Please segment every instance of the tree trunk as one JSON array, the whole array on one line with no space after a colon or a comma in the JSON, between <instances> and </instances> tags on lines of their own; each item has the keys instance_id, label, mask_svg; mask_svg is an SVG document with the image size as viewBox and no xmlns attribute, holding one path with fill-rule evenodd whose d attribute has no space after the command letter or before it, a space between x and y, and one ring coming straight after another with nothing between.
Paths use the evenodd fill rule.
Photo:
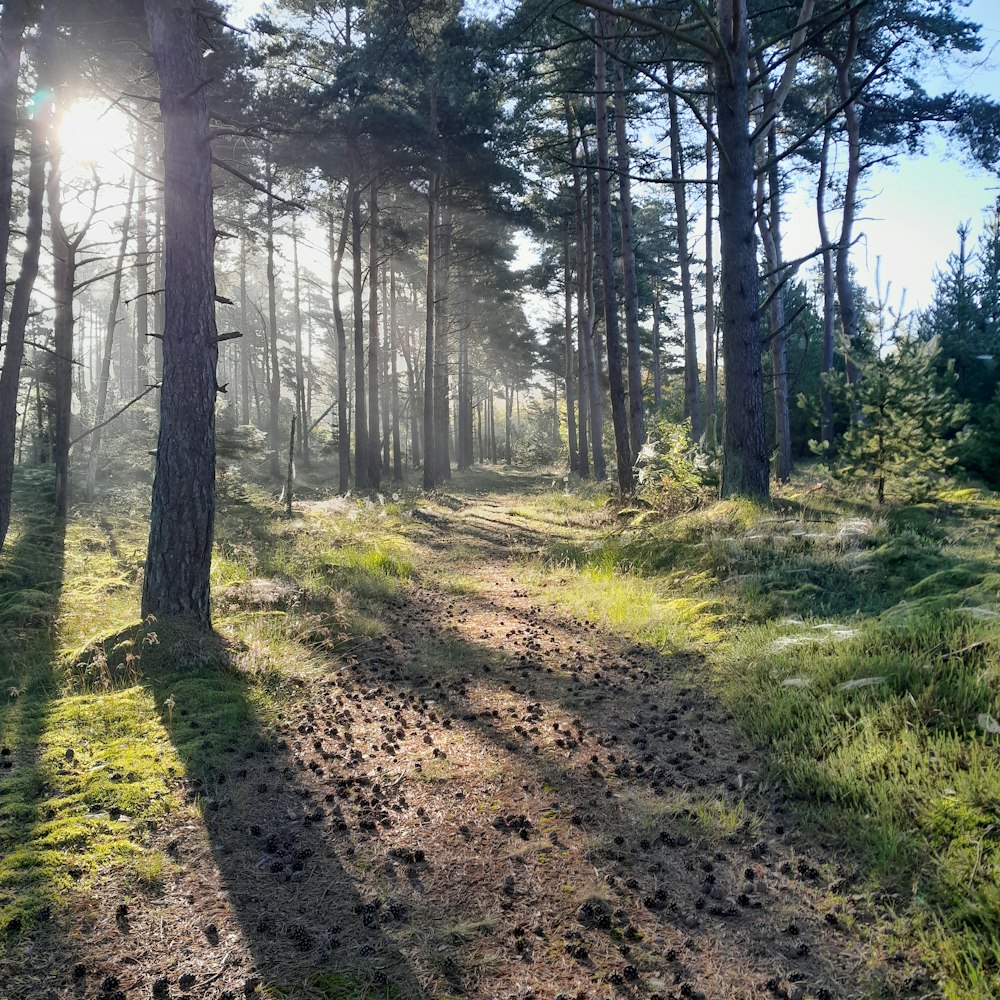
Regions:
<instances>
[{"instance_id":1,"label":"tree trunk","mask_svg":"<svg viewBox=\"0 0 1000 1000\"><path fill-rule=\"evenodd\" d=\"M570 261L570 225L568 217L563 219L563 267L564 289L564 369L570 472L579 472L580 466L576 420L576 404L574 334L572 310L573 294L573 285ZM558 422L557 424L557 446L558 444Z\"/></svg>"},{"instance_id":2,"label":"tree trunk","mask_svg":"<svg viewBox=\"0 0 1000 1000\"><path fill-rule=\"evenodd\" d=\"M421 401L418 394L419 379L416 364L418 349L411 340L413 331L408 316L400 343L407 370L407 390L411 448L410 463L415 469L421 465L420 429L421 419ZM414 292L413 315L417 315L415 296Z\"/></svg>"},{"instance_id":3,"label":"tree trunk","mask_svg":"<svg viewBox=\"0 0 1000 1000\"><path fill-rule=\"evenodd\" d=\"M306 468L309 464L309 432L311 423L306 405L306 385L303 349L300 275L298 249L298 233L296 224L293 219L292 232L293 254L293 308L296 390L296 411L298 418L298 442L299 454Z\"/></svg>"},{"instance_id":4,"label":"tree trunk","mask_svg":"<svg viewBox=\"0 0 1000 1000\"><path fill-rule=\"evenodd\" d=\"M441 483L451 477L450 420L450 311L450 260L452 223L450 201L447 197L442 199L440 228L437 249L437 260L435 334L434 407L434 416L436 437L434 451L436 459L436 480Z\"/></svg>"},{"instance_id":5,"label":"tree trunk","mask_svg":"<svg viewBox=\"0 0 1000 1000\"><path fill-rule=\"evenodd\" d=\"M350 488L350 424L348 412L348 390L345 322L340 303L340 286L343 261L346 249L349 210L353 200L349 191L346 201L338 239L334 247L333 226L333 213L331 208L329 223L330 227L329 236L332 274L331 291L336 340L337 378L339 493L344 496Z\"/></svg>"},{"instance_id":6,"label":"tree trunk","mask_svg":"<svg viewBox=\"0 0 1000 1000\"><path fill-rule=\"evenodd\" d=\"M628 404L631 451L631 467L634 467L646 438L646 429L643 399L643 382L640 347L638 293L632 210L630 171L630 151L627 130L623 64L616 57L613 61L615 84L614 98L620 221L621 229L628 380ZM697 387L697 364L695 359L695 384ZM620 43L618 39L615 46L616 54Z\"/></svg>"},{"instance_id":7,"label":"tree trunk","mask_svg":"<svg viewBox=\"0 0 1000 1000\"><path fill-rule=\"evenodd\" d=\"M356 141L352 136L349 141L352 236L352 260L354 359L355 378L354 383L355 482L357 490L367 490L369 486L369 440L365 372L365 336L363 306L362 228L360 187L354 145Z\"/></svg>"},{"instance_id":8,"label":"tree trunk","mask_svg":"<svg viewBox=\"0 0 1000 1000\"><path fill-rule=\"evenodd\" d=\"M512 463L512 412L514 391L512 387L505 385L505 411L504 434L505 443L504 452L505 464L509 467Z\"/></svg>"},{"instance_id":9,"label":"tree trunk","mask_svg":"<svg viewBox=\"0 0 1000 1000\"><path fill-rule=\"evenodd\" d=\"M162 204L158 200L155 221L155 288L153 316L154 333L158 335L154 338L152 357L153 380L162 382L163 366L163 336L165 325L165 263ZM159 411L154 409L155 419L159 419ZM258 414L258 424L260 424L260 419Z\"/></svg>"},{"instance_id":10,"label":"tree trunk","mask_svg":"<svg viewBox=\"0 0 1000 1000\"><path fill-rule=\"evenodd\" d=\"M713 135L709 132L705 143L706 169L705 246L705 300L706 416L712 423L712 445L716 444L717 434L715 422L717 407L717 356L715 310L714 233L715 226L714 207L716 179L715 172L715 147ZM710 66L708 72L708 88L710 92L707 99L706 121L710 130L713 126L714 114L714 99L711 92L714 85L714 73Z\"/></svg>"},{"instance_id":11,"label":"tree trunk","mask_svg":"<svg viewBox=\"0 0 1000 1000\"><path fill-rule=\"evenodd\" d=\"M827 122L824 131L816 203L818 225L822 250L823 300L823 333L821 357L821 417L820 440L829 449L833 449L833 402L828 379L833 368L835 337L835 319L836 301L833 252L831 248L825 201L828 178L832 124Z\"/></svg>"},{"instance_id":12,"label":"tree trunk","mask_svg":"<svg viewBox=\"0 0 1000 1000\"><path fill-rule=\"evenodd\" d=\"M57 145L52 145L47 186L48 205L53 251L53 296L54 300L53 345L54 349L53 370L54 423L52 449L56 475L55 501L57 518L65 518L68 508L70 439L74 342L74 303L77 263L77 254L84 232L77 233L72 240L68 238L62 223L60 152ZM87 367L81 364L81 372ZM86 359L85 343L83 353Z\"/></svg>"},{"instance_id":13,"label":"tree trunk","mask_svg":"<svg viewBox=\"0 0 1000 1000\"><path fill-rule=\"evenodd\" d=\"M239 219L240 227L240 331L242 335L239 343L242 416L242 424L245 426L250 424L250 362L253 340L248 324L247 273L247 241L246 226L243 206L241 202Z\"/></svg>"},{"instance_id":14,"label":"tree trunk","mask_svg":"<svg viewBox=\"0 0 1000 1000\"><path fill-rule=\"evenodd\" d=\"M586 190L585 267L584 279L586 299L586 323L584 348L586 353L589 387L590 440L593 458L594 477L602 482L607 476L603 437L603 393L601 379L600 355L596 346L595 247L593 190L593 172L588 168ZM585 163L588 158L586 146L584 142Z\"/></svg>"},{"instance_id":15,"label":"tree trunk","mask_svg":"<svg viewBox=\"0 0 1000 1000\"><path fill-rule=\"evenodd\" d=\"M0 302L6 298L7 262L11 222L13 174L18 107L18 85L25 21L25 0L5 0L0 18Z\"/></svg>"},{"instance_id":16,"label":"tree trunk","mask_svg":"<svg viewBox=\"0 0 1000 1000\"><path fill-rule=\"evenodd\" d=\"M269 443L271 476L276 479L280 474L280 411L281 383L279 359L276 297L274 227L275 216L273 191L276 169L270 160L269 150L265 166L267 187L266 206L266 277L268 289L269 353Z\"/></svg>"},{"instance_id":17,"label":"tree trunk","mask_svg":"<svg viewBox=\"0 0 1000 1000\"><path fill-rule=\"evenodd\" d=\"M692 439L697 443L702 435L700 393L691 260L689 245L690 232L684 176L685 168L681 139L677 97L672 89L668 97L670 122L670 143L672 175L675 181L673 188L676 217L678 254L680 268L684 331L683 337L684 353L684 414L691 422ZM673 87L674 75L673 62L667 62L667 82Z\"/></svg>"},{"instance_id":18,"label":"tree trunk","mask_svg":"<svg viewBox=\"0 0 1000 1000\"><path fill-rule=\"evenodd\" d=\"M590 378L585 340L589 338L587 326L585 281L586 277L585 255L586 245L584 234L584 203L577 149L577 142L573 125L574 118L567 98L565 105L573 187L575 227L575 250L577 325L577 351L579 371L579 442L578 455L579 471L582 478L587 479L590 474L588 431L590 391Z\"/></svg>"},{"instance_id":19,"label":"tree trunk","mask_svg":"<svg viewBox=\"0 0 1000 1000\"><path fill-rule=\"evenodd\" d=\"M437 207L438 179L435 174L429 178L428 203L427 250L425 349L423 415L423 487L431 490L437 483L435 462L434 387L435 335L434 323L435 313L435 292ZM436 119L435 96L432 91L432 121Z\"/></svg>"},{"instance_id":20,"label":"tree trunk","mask_svg":"<svg viewBox=\"0 0 1000 1000\"><path fill-rule=\"evenodd\" d=\"M289 444L288 450L286 480L284 493L285 509L285 517L291 520L293 512L293 495L294 463L296 432L297 415L292 415Z\"/></svg>"},{"instance_id":21,"label":"tree trunk","mask_svg":"<svg viewBox=\"0 0 1000 1000\"><path fill-rule=\"evenodd\" d=\"M652 303L652 341L654 406L659 409L662 399L662 371L661 326L661 312L662 308L659 299L660 291L658 285L654 289Z\"/></svg>"},{"instance_id":22,"label":"tree trunk","mask_svg":"<svg viewBox=\"0 0 1000 1000\"><path fill-rule=\"evenodd\" d=\"M165 316L160 424L152 502L150 534L143 585L142 616L182 616L200 627L210 628L210 571L214 531L215 497L215 412L218 341L215 312L213 189L203 52L197 29L197 13L186 0L145 0L153 55L159 72L164 143L164 210L166 259Z\"/></svg>"},{"instance_id":23,"label":"tree trunk","mask_svg":"<svg viewBox=\"0 0 1000 1000\"><path fill-rule=\"evenodd\" d=\"M91 437L86 480L86 497L92 501L95 493L98 464L109 390L112 354L115 340L115 330L120 321L117 315L120 302L125 256L128 244L129 232L137 172L137 167L133 167L126 204L107 320L94 424L95 428ZM121 376L121 364L119 364L119 376Z\"/></svg>"},{"instance_id":24,"label":"tree trunk","mask_svg":"<svg viewBox=\"0 0 1000 1000\"><path fill-rule=\"evenodd\" d=\"M369 289L368 306L368 450L367 454L368 470L368 488L378 490L381 485L381 446L379 400L379 348L378 293L378 241L379 215L377 178L372 178L369 200L369 259L368 282Z\"/></svg>"},{"instance_id":25,"label":"tree trunk","mask_svg":"<svg viewBox=\"0 0 1000 1000\"><path fill-rule=\"evenodd\" d=\"M390 331L390 313L387 269L391 269L391 261L387 261L387 266L380 268L382 308L381 391L380 396L382 453L381 460L381 472L383 477L388 476L391 470L391 424L390 401L391 395L390 376L391 372L390 367L391 338Z\"/></svg>"},{"instance_id":26,"label":"tree trunk","mask_svg":"<svg viewBox=\"0 0 1000 1000\"><path fill-rule=\"evenodd\" d=\"M780 231L776 228L780 221L779 194L772 171L758 173L757 181L757 207L758 223L768 274L767 280L769 303L770 334L776 447L775 476L778 482L786 483L791 475L791 449L788 401L787 340L781 267ZM769 202L764 194L766 189L769 195Z\"/></svg>"},{"instance_id":27,"label":"tree trunk","mask_svg":"<svg viewBox=\"0 0 1000 1000\"><path fill-rule=\"evenodd\" d=\"M400 407L398 369L397 371L399 335L397 319L397 308L396 279L395 270L390 263L390 343L392 434L393 478L397 482L402 480L403 476L400 431ZM410 406L414 407L414 401L411 395Z\"/></svg>"},{"instance_id":28,"label":"tree trunk","mask_svg":"<svg viewBox=\"0 0 1000 1000\"><path fill-rule=\"evenodd\" d=\"M613 426L615 435L618 482L622 496L629 496L633 491L632 459L622 366L622 355L618 322L616 279L613 251L611 200L611 171L608 134L607 105L606 40L610 37L611 17L603 11L598 11L598 29L600 37L595 47L595 73L594 94L597 140L597 154L600 248L604 305L604 313Z\"/></svg>"},{"instance_id":29,"label":"tree trunk","mask_svg":"<svg viewBox=\"0 0 1000 1000\"><path fill-rule=\"evenodd\" d=\"M715 73L719 144L726 154L720 157L719 195L722 283L722 344L726 378L725 416L723 438L722 496L768 497L769 491L768 458L764 414L757 266L755 247L754 181L755 169L749 126L749 25L743 0L718 0L720 32L725 45L719 52Z\"/></svg>"},{"instance_id":30,"label":"tree trunk","mask_svg":"<svg viewBox=\"0 0 1000 1000\"><path fill-rule=\"evenodd\" d=\"M847 174L845 182L842 228L836 254L836 280L844 338L845 357L848 380L852 386L858 381L859 372L853 359L858 333L858 318L850 265L850 255L857 208L861 166L861 142L858 110L850 79L850 68L856 54L860 38L857 12L853 11L849 18L847 47L843 59L836 63L838 97L844 108L848 142Z\"/></svg>"},{"instance_id":31,"label":"tree trunk","mask_svg":"<svg viewBox=\"0 0 1000 1000\"><path fill-rule=\"evenodd\" d=\"M38 270L43 220L43 202L45 190L46 142L49 129L49 101L42 99L32 118L27 200L27 221L24 252L10 307L0 380L0 552L5 542L11 515L11 496L16 437L18 391L31 296ZM39 61L40 67L47 67L55 30L55 14L45 13L41 31Z\"/></svg>"},{"instance_id":32,"label":"tree trunk","mask_svg":"<svg viewBox=\"0 0 1000 1000\"><path fill-rule=\"evenodd\" d=\"M137 158L139 174L137 180L136 251L136 332L137 362L139 379L144 385L150 383L149 359L148 354L150 345L149 330L149 241L148 237L146 132L143 124L137 123ZM241 333L245 334L245 315Z\"/></svg>"}]
</instances>

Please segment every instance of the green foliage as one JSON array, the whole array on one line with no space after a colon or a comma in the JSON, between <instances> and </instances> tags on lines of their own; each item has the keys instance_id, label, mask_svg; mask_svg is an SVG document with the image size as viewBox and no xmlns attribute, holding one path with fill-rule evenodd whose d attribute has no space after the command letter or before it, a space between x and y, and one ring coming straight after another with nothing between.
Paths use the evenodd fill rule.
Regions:
<instances>
[{"instance_id":1,"label":"green foliage","mask_svg":"<svg viewBox=\"0 0 1000 1000\"><path fill-rule=\"evenodd\" d=\"M692 440L690 421L679 423L672 422L660 415L655 417L648 426L647 442L641 450L637 464L639 485L643 498L661 507L674 509L694 505L704 496L706 488L716 482L709 456L699 450Z\"/></svg>"},{"instance_id":2,"label":"green foliage","mask_svg":"<svg viewBox=\"0 0 1000 1000\"><path fill-rule=\"evenodd\" d=\"M889 353L860 362L860 378L850 385L845 378L830 379L835 394L849 399L855 417L837 441L833 474L875 490L879 504L889 495L906 500L924 498L957 461L955 432L964 424L968 410L959 403L955 390L956 377L953 363L939 364L940 345L936 339L925 341L909 336L898 339ZM815 444L815 449L822 454L822 447Z\"/></svg>"},{"instance_id":3,"label":"green foliage","mask_svg":"<svg viewBox=\"0 0 1000 1000\"><path fill-rule=\"evenodd\" d=\"M934 303L920 319L920 335L926 339L937 338L942 346L937 367L944 373L949 362L954 366L957 397L969 404L970 434L959 454L961 464L995 484L1000 482L1000 328L1000 279L996 276L1000 263L1000 207L994 206L974 255L968 249L969 225L959 227L960 250L949 257L945 271L937 276Z\"/></svg>"}]
</instances>

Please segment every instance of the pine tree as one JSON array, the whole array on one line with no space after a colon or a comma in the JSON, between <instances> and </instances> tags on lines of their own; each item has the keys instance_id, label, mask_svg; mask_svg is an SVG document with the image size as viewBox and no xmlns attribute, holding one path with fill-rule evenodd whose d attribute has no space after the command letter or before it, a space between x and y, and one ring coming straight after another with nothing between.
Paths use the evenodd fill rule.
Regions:
<instances>
[{"instance_id":1,"label":"pine tree","mask_svg":"<svg viewBox=\"0 0 1000 1000\"><path fill-rule=\"evenodd\" d=\"M957 460L956 443L962 439L954 433L964 424L968 411L957 399L955 365L949 361L941 371L939 360L941 348L938 339L925 340L913 335L899 338L888 353L858 362L861 378L850 384L840 380L840 391L854 393L852 412L858 414L838 441L835 474L875 488L879 505L890 494L904 500L922 497L950 470Z\"/></svg>"}]
</instances>

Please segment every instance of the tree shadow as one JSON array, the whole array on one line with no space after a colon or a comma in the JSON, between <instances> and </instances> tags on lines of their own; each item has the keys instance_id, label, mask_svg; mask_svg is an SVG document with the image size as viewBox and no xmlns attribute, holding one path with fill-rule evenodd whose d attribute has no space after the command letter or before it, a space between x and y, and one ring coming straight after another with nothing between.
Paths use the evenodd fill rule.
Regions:
<instances>
[{"instance_id":1,"label":"tree shadow","mask_svg":"<svg viewBox=\"0 0 1000 1000\"><path fill-rule=\"evenodd\" d=\"M15 472L12 531L0 560L0 744L0 982L12 998L38 996L37 985L55 974L74 985L72 995L83 996L86 972L71 942L64 911L65 895L85 876L84 869L71 863L73 833L56 815L59 775L64 763L54 760L45 746L53 703L60 687L56 674L59 602L64 579L65 524L55 517L54 485L47 469Z\"/></svg>"},{"instance_id":2,"label":"tree shadow","mask_svg":"<svg viewBox=\"0 0 1000 1000\"><path fill-rule=\"evenodd\" d=\"M281 996L348 996L366 999L423 997L417 978L393 940L393 931L406 925L407 910L390 898L358 890L363 874L334 786L338 764L332 757L326 762L328 790L306 781L302 759L293 749L293 740L319 742L320 730L307 720L314 712L296 718L294 735L286 722L277 687L266 677L248 678L240 669L237 652L220 637L191 634L169 623L149 621L127 633L133 645L144 646L142 673L183 769L179 780L187 807L164 827L160 845L171 860L172 902L134 916L133 928L150 932L157 922L173 945L159 950L153 996L165 998L197 987L221 997L251 995L258 986L279 990ZM121 635L104 640L109 649L123 641Z\"/></svg>"},{"instance_id":3,"label":"tree shadow","mask_svg":"<svg viewBox=\"0 0 1000 1000\"><path fill-rule=\"evenodd\" d=\"M350 659L322 654L327 672L290 743L307 784L324 781L330 749L348 763L337 779L344 806L337 819L347 825L367 874L380 871L427 932L423 941L408 939L413 968L429 993L495 991L501 984L570 995L584 986L615 986L615 991L720 995L743 975L754 990L778 994L798 980L840 996L845 985L865 979L866 954L824 924L821 904L832 881L845 882L834 858L816 859L802 846L725 711L691 680L703 666L698 656L672 656L636 645L622 656L606 644L580 641L573 627L548 624L539 608L501 605L488 596L453 596L414 586L384 602L385 637L364 640Z\"/></svg>"}]
</instances>

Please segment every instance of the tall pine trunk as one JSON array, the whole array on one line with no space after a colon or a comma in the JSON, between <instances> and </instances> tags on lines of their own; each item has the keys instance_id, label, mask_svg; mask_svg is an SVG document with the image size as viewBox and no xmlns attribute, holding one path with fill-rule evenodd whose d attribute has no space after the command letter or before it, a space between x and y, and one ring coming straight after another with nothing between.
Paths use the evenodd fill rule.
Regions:
<instances>
[{"instance_id":1,"label":"tall pine trunk","mask_svg":"<svg viewBox=\"0 0 1000 1000\"><path fill-rule=\"evenodd\" d=\"M18 391L31 296L38 270L42 231L49 114L49 100L41 99L35 109L31 125L30 156L27 198L27 222L21 267L15 285L8 318L2 368L0 372L0 552L4 545L11 517L11 497L16 440ZM45 12L40 33L39 56L40 72L46 72L56 25L54 13Z\"/></svg>"},{"instance_id":2,"label":"tall pine trunk","mask_svg":"<svg viewBox=\"0 0 1000 1000\"><path fill-rule=\"evenodd\" d=\"M0 18L0 297L6 298L7 263L11 223L13 174L17 125L18 86L25 22L25 0L5 0Z\"/></svg>"},{"instance_id":3,"label":"tall pine trunk","mask_svg":"<svg viewBox=\"0 0 1000 1000\"><path fill-rule=\"evenodd\" d=\"M92 500L95 493L100 450L109 391L112 357L116 329L120 321L117 314L120 303L125 257L127 249L137 170L134 165L131 176L114 275L107 319L94 424L95 428L91 437L86 479L86 497ZM122 378L121 364L119 364L119 377Z\"/></svg>"},{"instance_id":4,"label":"tall pine trunk","mask_svg":"<svg viewBox=\"0 0 1000 1000\"><path fill-rule=\"evenodd\" d=\"M847 46L842 59L835 63L838 95L844 111L848 142L847 170L843 200L843 212L840 239L836 252L836 282L843 330L846 367L849 382L854 385L860 376L854 357L859 326L853 281L850 265L850 255L857 209L861 167L861 144L860 119L850 76L850 69L856 55L860 39L857 10L849 15Z\"/></svg>"},{"instance_id":5,"label":"tall pine trunk","mask_svg":"<svg viewBox=\"0 0 1000 1000\"><path fill-rule=\"evenodd\" d=\"M163 380L150 532L143 585L142 616L180 616L201 627L210 628L210 571L214 532L215 498L215 414L218 338L215 315L213 188L205 67L195 11L186 0L146 0L145 6L153 53L160 79L160 108L164 134L165 324L163 334Z\"/></svg>"},{"instance_id":6,"label":"tall pine trunk","mask_svg":"<svg viewBox=\"0 0 1000 1000\"><path fill-rule=\"evenodd\" d=\"M390 299L390 361L392 433L393 479L398 482L402 480L403 476L400 431L400 400L399 396L398 359L399 332L398 327L396 281L395 270L390 259L389 265L390 283L389 293ZM415 406L411 395L410 406Z\"/></svg>"},{"instance_id":7,"label":"tall pine trunk","mask_svg":"<svg viewBox=\"0 0 1000 1000\"><path fill-rule=\"evenodd\" d=\"M722 308L722 346L726 377L725 412L723 436L722 496L768 497L769 475L764 410L755 230L754 191L755 169L749 121L749 25L744 0L718 0L720 33L724 46L718 53L715 75L719 143L726 155L720 157L719 179L720 245Z\"/></svg>"},{"instance_id":8,"label":"tall pine trunk","mask_svg":"<svg viewBox=\"0 0 1000 1000\"><path fill-rule=\"evenodd\" d=\"M54 308L53 331L53 389L54 405L52 454L56 475L56 517L65 518L68 508L70 440L74 342L74 305L77 265L77 253L86 230L82 229L69 239L62 222L61 162L58 146L54 146L51 153L47 191L49 218L53 250L53 288ZM81 374L88 367L81 364ZM85 398L81 393L81 408Z\"/></svg>"},{"instance_id":9,"label":"tall pine trunk","mask_svg":"<svg viewBox=\"0 0 1000 1000\"><path fill-rule=\"evenodd\" d=\"M579 380L579 442L578 455L579 471L582 478L589 478L590 470L588 425L590 413L590 378L585 339L589 337L587 326L585 281L586 277L585 255L586 245L584 234L584 203L578 154L578 145L574 130L574 118L567 98L565 106L573 188L575 233L575 285L577 316L577 329L576 333Z\"/></svg>"},{"instance_id":10,"label":"tall pine trunk","mask_svg":"<svg viewBox=\"0 0 1000 1000\"><path fill-rule=\"evenodd\" d=\"M378 294L379 272L378 261L379 215L377 178L373 177L370 188L369 205L369 260L368 283L369 287L368 310L368 468L368 487L378 490L381 484L381 446L379 400L379 327Z\"/></svg>"},{"instance_id":11,"label":"tall pine trunk","mask_svg":"<svg viewBox=\"0 0 1000 1000\"><path fill-rule=\"evenodd\" d=\"M431 490L437 483L435 462L434 385L435 341L435 280L437 248L436 244L438 185L438 177L433 173L429 180L428 202L426 295L426 308L424 350L425 356L423 406L423 487ZM436 120L434 93L432 91L432 120Z\"/></svg>"},{"instance_id":12,"label":"tall pine trunk","mask_svg":"<svg viewBox=\"0 0 1000 1000\"><path fill-rule=\"evenodd\" d=\"M638 291L632 206L630 170L630 151L627 130L623 64L616 57L613 62L615 84L614 89L615 124L622 249L625 318L628 378L628 399L631 454L631 466L635 465L646 437L639 327ZM615 46L617 52L620 41Z\"/></svg>"},{"instance_id":13,"label":"tall pine trunk","mask_svg":"<svg viewBox=\"0 0 1000 1000\"><path fill-rule=\"evenodd\" d=\"M282 443L280 431L280 413L281 381L278 348L278 335L275 268L275 213L273 192L276 170L269 153L265 164L267 185L266 206L266 276L268 291L268 338L269 360L268 372L269 400L269 433L270 473L275 479L281 475L280 451Z\"/></svg>"},{"instance_id":14,"label":"tall pine trunk","mask_svg":"<svg viewBox=\"0 0 1000 1000\"><path fill-rule=\"evenodd\" d=\"M834 362L836 297L833 252L831 248L829 228L826 217L826 193L829 177L829 162L832 126L828 121L824 129L816 202L817 216L822 252L823 312L822 318L821 379L820 393L821 401L821 417L820 440L830 450L833 446L833 403L831 389L828 381Z\"/></svg>"},{"instance_id":15,"label":"tall pine trunk","mask_svg":"<svg viewBox=\"0 0 1000 1000\"><path fill-rule=\"evenodd\" d=\"M336 342L337 374L338 477L338 490L341 495L347 494L350 487L350 424L348 410L348 386L346 340L346 328L340 301L340 289L342 268L346 247L348 228L348 217L352 200L349 192L347 197L338 238L335 245L333 233L333 214L331 206L329 221L329 241L331 256L331 293Z\"/></svg>"},{"instance_id":16,"label":"tall pine trunk","mask_svg":"<svg viewBox=\"0 0 1000 1000\"><path fill-rule=\"evenodd\" d=\"M351 217L354 353L354 385L355 485L358 490L367 490L369 486L369 443L365 372L365 327L363 309L362 225L361 214L361 198L355 147L356 139L351 138L349 152L350 167Z\"/></svg>"},{"instance_id":17,"label":"tall pine trunk","mask_svg":"<svg viewBox=\"0 0 1000 1000\"><path fill-rule=\"evenodd\" d=\"M441 217L437 247L437 271L436 284L434 390L434 407L436 478L438 482L446 481L451 475L450 420L450 266L452 222L450 198L444 197L441 204Z\"/></svg>"},{"instance_id":18,"label":"tall pine trunk","mask_svg":"<svg viewBox=\"0 0 1000 1000\"><path fill-rule=\"evenodd\" d=\"M310 421L306 403L306 388L305 367L303 351L303 328L301 308L301 287L299 263L297 227L293 219L292 233L293 251L293 312L296 388L296 412L298 419L299 432L297 436L298 453L305 466L309 466L309 445Z\"/></svg>"},{"instance_id":19,"label":"tall pine trunk","mask_svg":"<svg viewBox=\"0 0 1000 1000\"><path fill-rule=\"evenodd\" d=\"M580 468L576 420L575 356L574 347L575 336L572 311L573 299L573 285L570 258L570 223L568 218L563 218L563 268L564 290L564 371L570 472L578 472ZM558 424L556 443L558 444Z\"/></svg>"},{"instance_id":20,"label":"tall pine trunk","mask_svg":"<svg viewBox=\"0 0 1000 1000\"><path fill-rule=\"evenodd\" d=\"M705 145L706 179L705 236L705 351L706 417L711 423L712 445L716 444L717 378L717 356L715 310L714 234L715 230L714 205L716 188L715 155L715 145L713 136L709 130ZM708 85L709 93L706 104L706 122L710 131L714 124L713 71L709 66L708 75Z\"/></svg>"},{"instance_id":21,"label":"tall pine trunk","mask_svg":"<svg viewBox=\"0 0 1000 1000\"><path fill-rule=\"evenodd\" d=\"M593 193L593 174L588 165L587 175L585 209L584 266L584 280L586 303L586 324L584 342L584 349L586 353L589 390L590 439L593 458L594 477L602 482L607 476L603 437L603 394L600 355L597 349L596 322L595 265L596 256ZM589 157L584 143L584 161L588 161Z\"/></svg>"},{"instance_id":22,"label":"tall pine trunk","mask_svg":"<svg viewBox=\"0 0 1000 1000\"><path fill-rule=\"evenodd\" d=\"M616 278L613 251L611 199L611 171L608 132L607 101L606 43L610 36L611 17L603 11L598 11L598 38L595 48L595 71L594 94L597 140L597 158L600 246L604 307L604 314L613 426L615 435L618 483L621 493L626 496L633 492L632 459L623 375L623 363L618 320Z\"/></svg>"},{"instance_id":23,"label":"tall pine trunk","mask_svg":"<svg viewBox=\"0 0 1000 1000\"><path fill-rule=\"evenodd\" d=\"M676 217L678 254L681 276L683 320L684 379L684 414L691 422L691 430L694 441L699 441L702 435L700 392L694 305L693 280L689 242L690 235L684 161L676 93L671 89L668 98L670 122L669 128L674 200ZM667 62L667 82L673 88L674 75L673 62Z\"/></svg>"}]
</instances>

